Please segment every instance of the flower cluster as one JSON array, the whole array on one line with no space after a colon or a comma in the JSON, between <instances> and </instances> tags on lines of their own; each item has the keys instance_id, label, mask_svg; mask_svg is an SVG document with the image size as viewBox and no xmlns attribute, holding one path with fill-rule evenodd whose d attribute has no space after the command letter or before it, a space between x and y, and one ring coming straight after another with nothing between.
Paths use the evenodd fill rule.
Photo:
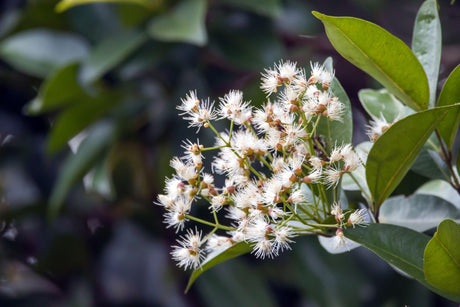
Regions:
<instances>
[{"instance_id":1,"label":"flower cluster","mask_svg":"<svg viewBox=\"0 0 460 307\"><path fill-rule=\"evenodd\" d=\"M185 225L199 223L211 228L203 238L201 231L188 229L172 252L173 259L177 261L179 267L197 269L203 260L240 242L250 245L255 256L259 258L271 258L288 249L296 236L310 234L336 235L343 237L342 228L364 224L364 210L342 210L339 203L335 202L336 188L344 174L352 172L362 164L351 144L327 144L318 131L320 126L328 121L342 121L344 106L330 89L335 74L316 63L311 65L311 72L309 76L293 62L287 61L278 64L262 73L261 89L267 94L267 101L261 108L255 109L244 99L241 91L233 90L220 98L218 107L208 99L204 100L198 98L196 91L189 91L178 108L190 127L211 129L215 134L215 143L210 147L187 140L183 143L184 157L173 157L170 164L175 171L174 175L166 180L165 193L158 196L158 203L165 208L165 223L179 232L184 231ZM203 152L211 150L217 151L211 163L211 172L205 170ZM195 207L207 202L208 216L199 217L192 214ZM227 120L230 128L224 132L218 132L213 123L219 120ZM218 186L216 176L223 176L224 185ZM335 216L335 222L329 222L331 216Z\"/></svg>"}]
</instances>

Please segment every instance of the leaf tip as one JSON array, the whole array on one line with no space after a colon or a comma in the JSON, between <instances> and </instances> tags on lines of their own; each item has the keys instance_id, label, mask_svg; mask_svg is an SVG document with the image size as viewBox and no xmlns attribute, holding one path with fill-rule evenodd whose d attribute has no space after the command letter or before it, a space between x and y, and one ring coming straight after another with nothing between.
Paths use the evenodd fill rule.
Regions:
<instances>
[{"instance_id":1,"label":"leaf tip","mask_svg":"<svg viewBox=\"0 0 460 307\"><path fill-rule=\"evenodd\" d=\"M326 15L320 13L316 11L312 11L312 13L317 19L322 20Z\"/></svg>"}]
</instances>

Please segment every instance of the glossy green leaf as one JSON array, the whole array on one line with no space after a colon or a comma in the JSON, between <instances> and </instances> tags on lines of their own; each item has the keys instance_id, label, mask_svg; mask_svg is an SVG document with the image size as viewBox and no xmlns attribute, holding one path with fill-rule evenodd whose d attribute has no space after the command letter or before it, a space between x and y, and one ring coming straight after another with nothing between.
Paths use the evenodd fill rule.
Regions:
<instances>
[{"instance_id":1,"label":"glossy green leaf","mask_svg":"<svg viewBox=\"0 0 460 307\"><path fill-rule=\"evenodd\" d=\"M363 89L358 92L358 96L361 104L369 115L374 118L381 118L383 116L389 124L397 119L398 120L407 116L414 113L413 110L405 106L397 99L385 89L376 90L368 89Z\"/></svg>"},{"instance_id":2,"label":"glossy green leaf","mask_svg":"<svg viewBox=\"0 0 460 307\"><path fill-rule=\"evenodd\" d=\"M227 3L230 5L250 11L263 15L274 18L278 17L282 11L282 4L280 0L253 0L249 1L245 0L224 0L223 2Z\"/></svg>"},{"instance_id":3,"label":"glossy green leaf","mask_svg":"<svg viewBox=\"0 0 460 307\"><path fill-rule=\"evenodd\" d=\"M35 29L18 33L8 38L0 43L0 57L15 68L25 73L39 77L45 77L52 71L63 65L83 59L88 54L88 45L83 39L73 34L42 29Z\"/></svg>"},{"instance_id":4,"label":"glossy green leaf","mask_svg":"<svg viewBox=\"0 0 460 307\"><path fill-rule=\"evenodd\" d=\"M460 196L456 190L451 186L449 182L442 180L433 180L426 183L417 189L415 193L425 195L433 195L443 199L449 202L455 206L460 211Z\"/></svg>"},{"instance_id":5,"label":"glossy green leaf","mask_svg":"<svg viewBox=\"0 0 460 307\"><path fill-rule=\"evenodd\" d=\"M423 264L423 253L426 245L431 237L410 229L394 225L384 224L371 224L366 227L349 228L344 230L344 235L348 238L364 246L372 251L387 262L395 266L399 269L420 281L424 281Z\"/></svg>"},{"instance_id":6,"label":"glossy green leaf","mask_svg":"<svg viewBox=\"0 0 460 307\"><path fill-rule=\"evenodd\" d=\"M66 196L71 187L84 177L84 175L92 168L94 164L113 141L115 135L115 131L112 125L106 122L101 122L92 128L88 133L87 137L83 140L75 154L71 153L69 155L62 166L49 200L48 215L49 219L54 219L60 210L64 202Z\"/></svg>"},{"instance_id":7,"label":"glossy green leaf","mask_svg":"<svg viewBox=\"0 0 460 307\"><path fill-rule=\"evenodd\" d=\"M453 106L436 108L416 113L405 118L395 123L381 136L377 140L369 153L366 165L366 179L371 193L375 202L375 206L372 210L377 211L380 206L387 197L391 194L401 181L412 165L422 147L442 119L450 112L455 112L460 108L460 104Z\"/></svg>"},{"instance_id":8,"label":"glossy green leaf","mask_svg":"<svg viewBox=\"0 0 460 307\"><path fill-rule=\"evenodd\" d=\"M322 21L325 27L327 35L335 49L346 59L370 75L378 81L400 100L408 106L415 110L423 110L428 107L429 97L429 90L427 78L422 66L410 49L405 43L382 28L370 22L361 19L350 17L334 17L321 14L313 11L313 15Z\"/></svg>"},{"instance_id":9,"label":"glossy green leaf","mask_svg":"<svg viewBox=\"0 0 460 307\"><path fill-rule=\"evenodd\" d=\"M64 66L51 74L44 82L40 88L38 96L26 106L26 111L30 114L38 114L57 109L66 105L76 98L84 96L84 93L77 80L77 74L79 65L76 63L71 63L71 64Z\"/></svg>"},{"instance_id":10,"label":"glossy green leaf","mask_svg":"<svg viewBox=\"0 0 460 307\"><path fill-rule=\"evenodd\" d=\"M455 301L460 302L460 225L451 220L445 220L439 224L437 231L426 247L424 254L424 266L425 278L431 285L453 295Z\"/></svg>"},{"instance_id":11,"label":"glossy green leaf","mask_svg":"<svg viewBox=\"0 0 460 307\"><path fill-rule=\"evenodd\" d=\"M450 180L450 173L447 165L437 152L429 149L424 146L420 152L411 168L411 170L416 173L431 179L439 179Z\"/></svg>"},{"instance_id":12,"label":"glossy green leaf","mask_svg":"<svg viewBox=\"0 0 460 307\"><path fill-rule=\"evenodd\" d=\"M444 106L451 105L456 103L460 103L460 64L451 72L443 87L439 96L438 102L438 106ZM450 149L451 149L455 139L456 134L457 134L460 122L460 108L455 111L457 112L453 111L446 116L443 121L439 124L438 129L439 133L448 147Z\"/></svg>"},{"instance_id":13,"label":"glossy green leaf","mask_svg":"<svg viewBox=\"0 0 460 307\"><path fill-rule=\"evenodd\" d=\"M161 0L61 0L60 2L56 4L55 10L60 13L71 8L75 6L94 3L102 3L106 2L111 3L127 3L139 5L143 6L147 8L152 8L158 5L163 1Z\"/></svg>"},{"instance_id":14,"label":"glossy green leaf","mask_svg":"<svg viewBox=\"0 0 460 307\"><path fill-rule=\"evenodd\" d=\"M82 101L68 108L60 114L52 128L48 138L47 150L52 153L64 147L70 139L81 131L90 124L99 119L111 109L116 103L116 99L113 97L107 97L104 96Z\"/></svg>"},{"instance_id":15,"label":"glossy green leaf","mask_svg":"<svg viewBox=\"0 0 460 307\"><path fill-rule=\"evenodd\" d=\"M460 219L460 212L455 206L443 199L436 196L430 195L415 194L409 197L402 196L390 197L381 205L379 216L379 220L381 223L397 225L409 228L421 232L434 228L443 220L448 218L455 219Z\"/></svg>"},{"instance_id":16,"label":"glossy green leaf","mask_svg":"<svg viewBox=\"0 0 460 307\"><path fill-rule=\"evenodd\" d=\"M349 228L344 230L344 235L348 238L362 245L370 250L387 262L403 272L411 276L430 290L449 299L458 301L457 297L449 293L430 285L425 279L423 259L425 248L431 238L426 235L407 228L394 225L384 224L371 224L366 227Z\"/></svg>"},{"instance_id":17,"label":"glossy green leaf","mask_svg":"<svg viewBox=\"0 0 460 307\"><path fill-rule=\"evenodd\" d=\"M337 144L346 144L351 143L353 134L353 125L351 105L349 98L339 81L334 77L333 81L331 82L330 89L334 96L338 97L339 101L343 104L344 108L342 121L331 121L325 117L322 117L317 128L317 133L325 137L327 149L330 150ZM329 56L323 64L326 70L331 71L333 70L332 58Z\"/></svg>"},{"instance_id":18,"label":"glossy green leaf","mask_svg":"<svg viewBox=\"0 0 460 307\"><path fill-rule=\"evenodd\" d=\"M441 26L438 14L438 6L436 0L427 0L421 6L417 14L414 26L412 41L412 50L422 65L428 78L430 93L430 99L429 103L432 108L435 104L438 77L441 55L442 39Z\"/></svg>"},{"instance_id":19,"label":"glossy green leaf","mask_svg":"<svg viewBox=\"0 0 460 307\"><path fill-rule=\"evenodd\" d=\"M162 41L175 42L182 42L191 43L200 46L206 45L207 39L207 35L205 25L205 19L207 7L206 0L182 0L170 11L154 18L148 26L148 33L154 38Z\"/></svg>"},{"instance_id":20,"label":"glossy green leaf","mask_svg":"<svg viewBox=\"0 0 460 307\"><path fill-rule=\"evenodd\" d=\"M193 272L190 278L186 288L185 292L188 292L190 288L196 279L203 273L207 270L218 264L223 262L250 252L252 248L248 243L244 242L239 242L232 246L219 253L215 254L210 254L200 267Z\"/></svg>"},{"instance_id":21,"label":"glossy green leaf","mask_svg":"<svg viewBox=\"0 0 460 307\"><path fill-rule=\"evenodd\" d=\"M90 53L83 63L79 78L84 83L90 83L98 79L105 73L109 71L121 62L146 41L147 37L142 33L130 31L128 32L119 33L114 36L108 38L98 44Z\"/></svg>"}]
</instances>

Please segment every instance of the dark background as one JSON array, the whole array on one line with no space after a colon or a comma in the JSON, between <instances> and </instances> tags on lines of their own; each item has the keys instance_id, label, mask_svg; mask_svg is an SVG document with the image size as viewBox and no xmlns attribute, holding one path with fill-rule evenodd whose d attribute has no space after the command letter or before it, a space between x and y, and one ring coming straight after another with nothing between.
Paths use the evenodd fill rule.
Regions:
<instances>
[{"instance_id":1,"label":"dark background","mask_svg":"<svg viewBox=\"0 0 460 307\"><path fill-rule=\"evenodd\" d=\"M331 15L360 17L378 24L410 45L413 23L421 1L350 0L346 1L254 1L252 6L244 5L245 1L208 1L205 19L207 42L202 46L181 42L168 42L147 34L143 42L120 56L90 83L81 85L86 94L67 97L64 106L38 114L30 113L30 102L40 95L42 83L63 65L54 63L49 67L42 63L39 72L32 70L34 52L41 48L40 41L29 41L12 54L5 51L5 41L24 31L40 29L75 35L86 44L89 54L110 37L112 44L90 66L99 64L125 46L116 40L127 31L147 33L152 21L167 15L182 1L154 1L151 8L126 4L92 4L75 7L59 14L53 9L58 1L38 0L21 1L2 0L0 7L0 306L405 306L451 306L455 305L433 294L416 282L402 277L376 256L361 248L342 255L330 255L319 246L316 238L299 238L293 248L276 259L260 261L249 255L220 265L202 275L187 295L183 294L189 274L178 269L168 255L176 235L162 223L162 208L153 205L157 194L162 192L165 177L170 175L169 160L173 155L181 154L180 143L186 137L194 139L196 134L179 117L175 107L190 89L198 89L200 97L210 97L215 100L231 89L241 89L256 106L264 103L264 94L258 89L260 72L282 59L296 60L300 66L308 67L310 61L323 61L329 56L333 57L337 76L351 99L354 110L354 144L364 141L366 119L357 99L358 89L380 86L337 54L328 41L321 23L309 13L314 10ZM460 60L460 4L439 0L443 35L443 49L440 73L440 85ZM73 155L64 140L84 129L98 141ZM50 219L50 198L61 190L64 199L54 219ZM95 175L92 181L84 185L81 178L91 169ZM58 60L64 56L58 49L50 48L50 58ZM61 139L61 145L50 152L50 139ZM58 85L64 94L72 91L67 83ZM200 136L202 144L210 140L204 131ZM72 112L76 104L87 104L85 108ZM102 111L94 109L98 103L105 105Z\"/></svg>"}]
</instances>

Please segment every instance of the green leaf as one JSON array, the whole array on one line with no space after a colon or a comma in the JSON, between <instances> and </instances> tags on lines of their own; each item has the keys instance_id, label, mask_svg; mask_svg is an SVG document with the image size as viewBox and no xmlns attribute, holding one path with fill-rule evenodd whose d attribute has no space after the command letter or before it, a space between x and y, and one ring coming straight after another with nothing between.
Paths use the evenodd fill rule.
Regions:
<instances>
[{"instance_id":1,"label":"green leaf","mask_svg":"<svg viewBox=\"0 0 460 307\"><path fill-rule=\"evenodd\" d=\"M415 193L425 195L433 195L443 199L448 202L454 205L460 211L460 196L456 190L451 186L449 182L442 180L433 180L426 183L417 189Z\"/></svg>"},{"instance_id":2,"label":"green leaf","mask_svg":"<svg viewBox=\"0 0 460 307\"><path fill-rule=\"evenodd\" d=\"M107 160L106 159L101 161L87 174L88 178L87 182L85 176L85 188L89 190L94 191L101 195L106 199L113 201L116 196L116 192L115 188L108 165Z\"/></svg>"},{"instance_id":3,"label":"green leaf","mask_svg":"<svg viewBox=\"0 0 460 307\"><path fill-rule=\"evenodd\" d=\"M58 177L49 200L48 215L49 219L54 219L57 215L61 208L68 192L73 185L83 178L84 175L92 168L94 164L113 141L115 136L115 131L112 125L106 122L101 122L90 130L87 137L83 140L75 154L70 153L60 170Z\"/></svg>"},{"instance_id":4,"label":"green leaf","mask_svg":"<svg viewBox=\"0 0 460 307\"><path fill-rule=\"evenodd\" d=\"M407 228L394 225L384 224L371 224L364 228L349 228L344 230L344 235L348 238L366 247L388 263L414 278L430 290L449 299L459 301L458 297L430 285L425 279L423 259L425 248L431 237Z\"/></svg>"},{"instance_id":5,"label":"green leaf","mask_svg":"<svg viewBox=\"0 0 460 307\"><path fill-rule=\"evenodd\" d=\"M349 98L337 78L334 77L333 81L331 82L330 89L334 95L338 97L339 101L344 105L344 109L342 121L331 121L325 117L322 117L317 128L317 133L325 137L326 139L327 149L330 150L337 144L347 144L352 142L353 130L353 125L351 105ZM332 57L328 57L323 64L323 65L327 71L333 71Z\"/></svg>"},{"instance_id":6,"label":"green leaf","mask_svg":"<svg viewBox=\"0 0 460 307\"><path fill-rule=\"evenodd\" d=\"M430 97L429 104L431 108L435 106L437 84L438 78L441 55L442 39L441 26L438 14L438 6L436 0L427 0L421 6L417 14L414 26L412 41L412 50L422 65L428 78L430 93Z\"/></svg>"},{"instance_id":7,"label":"green leaf","mask_svg":"<svg viewBox=\"0 0 460 307\"><path fill-rule=\"evenodd\" d=\"M424 282L423 263L423 251L430 238L429 236L423 234L410 229L394 225L384 224L371 224L366 227L349 228L344 230L344 235L348 238L364 246L372 251L386 261L419 281Z\"/></svg>"},{"instance_id":8,"label":"green leaf","mask_svg":"<svg viewBox=\"0 0 460 307\"><path fill-rule=\"evenodd\" d=\"M204 46L207 41L207 35L205 26L206 4L206 0L183 0L170 11L154 18L148 26L148 33L154 38L162 41L175 42L182 42L191 43L200 46Z\"/></svg>"},{"instance_id":9,"label":"green leaf","mask_svg":"<svg viewBox=\"0 0 460 307\"><path fill-rule=\"evenodd\" d=\"M452 299L460 303L460 246L459 242L460 238L460 225L451 220L445 220L439 224L437 231L426 247L424 254L424 266L425 278L431 285L444 291L452 295Z\"/></svg>"},{"instance_id":10,"label":"green leaf","mask_svg":"<svg viewBox=\"0 0 460 307\"><path fill-rule=\"evenodd\" d=\"M62 148L72 137L76 135L86 127L108 112L117 102L116 98L109 96L103 96L85 100L78 103L68 108L60 114L52 128L48 138L47 150L52 153Z\"/></svg>"},{"instance_id":11,"label":"green leaf","mask_svg":"<svg viewBox=\"0 0 460 307\"><path fill-rule=\"evenodd\" d=\"M391 123L398 119L398 120L407 116L414 113L413 110L405 106L397 99L385 89L376 90L368 89L363 89L358 92L358 97L362 105L366 111L371 117L376 118L381 118L382 115L385 118L387 122Z\"/></svg>"},{"instance_id":12,"label":"green leaf","mask_svg":"<svg viewBox=\"0 0 460 307\"><path fill-rule=\"evenodd\" d=\"M72 101L76 97L81 97L85 95L77 80L77 73L79 65L76 63L72 63L62 67L51 74L44 82L40 88L38 96L27 105L26 108L27 113L31 115L36 115L45 112L54 110L66 105Z\"/></svg>"},{"instance_id":13,"label":"green leaf","mask_svg":"<svg viewBox=\"0 0 460 307\"><path fill-rule=\"evenodd\" d=\"M402 196L390 197L383 203L380 209L379 220L381 223L397 225L409 228L421 232L428 230L435 227L443 220L447 218L460 219L460 211L450 203L439 197L430 195L415 194L409 197Z\"/></svg>"},{"instance_id":14,"label":"green leaf","mask_svg":"<svg viewBox=\"0 0 460 307\"><path fill-rule=\"evenodd\" d=\"M45 77L52 71L63 65L83 59L88 54L88 45L83 39L73 34L42 29L35 29L18 33L8 38L0 43L0 57L15 68L22 72L39 77Z\"/></svg>"},{"instance_id":15,"label":"green leaf","mask_svg":"<svg viewBox=\"0 0 460 307\"><path fill-rule=\"evenodd\" d=\"M62 0L58 3L57 3L55 8L56 12L60 13L71 8L75 6L94 3L102 3L106 2L119 3L127 3L139 5L143 6L147 8L153 8L159 5L162 1L160 0Z\"/></svg>"},{"instance_id":16,"label":"green leaf","mask_svg":"<svg viewBox=\"0 0 460 307\"><path fill-rule=\"evenodd\" d=\"M408 106L415 110L423 110L428 107L429 97L429 90L427 78L422 66L415 56L406 44L382 28L370 22L364 20L351 17L334 17L321 14L313 11L313 15L323 22L328 37L334 47L342 56L353 64L367 73L377 80L399 99Z\"/></svg>"},{"instance_id":17,"label":"green leaf","mask_svg":"<svg viewBox=\"0 0 460 307\"><path fill-rule=\"evenodd\" d=\"M436 151L429 149L424 146L420 152L411 168L411 170L416 173L431 179L439 179L450 180L450 173L447 165L445 162Z\"/></svg>"},{"instance_id":18,"label":"green leaf","mask_svg":"<svg viewBox=\"0 0 460 307\"><path fill-rule=\"evenodd\" d=\"M134 51L138 48L145 42L147 38L145 34L132 31L127 31L122 33L118 33L114 36L109 37L100 43L93 49L83 63L82 68L79 75L80 79L83 83L91 83L101 77L105 73L112 69L130 55Z\"/></svg>"},{"instance_id":19,"label":"green leaf","mask_svg":"<svg viewBox=\"0 0 460 307\"><path fill-rule=\"evenodd\" d=\"M185 293L187 293L194 282L199 276L207 270L218 264L228 260L242 255L250 252L252 249L251 245L245 242L239 242L232 246L217 254L210 254L200 267L193 272L190 278L186 288Z\"/></svg>"},{"instance_id":20,"label":"green leaf","mask_svg":"<svg viewBox=\"0 0 460 307\"><path fill-rule=\"evenodd\" d=\"M438 102L438 106L445 106L454 104L460 102L460 65L457 66L451 73L445 83L443 87L439 96ZM457 112L453 111L446 116L443 121L439 124L438 129L439 133L443 139L449 149L451 149L455 139L456 134L457 134L460 122L460 108L455 111Z\"/></svg>"},{"instance_id":21,"label":"green leaf","mask_svg":"<svg viewBox=\"0 0 460 307\"><path fill-rule=\"evenodd\" d=\"M282 11L282 4L280 0L253 0L249 1L243 0L224 0L223 2L227 3L230 5L258 13L258 14L273 18L279 17Z\"/></svg>"},{"instance_id":22,"label":"green leaf","mask_svg":"<svg viewBox=\"0 0 460 307\"><path fill-rule=\"evenodd\" d=\"M366 179L371 193L375 202L374 212L376 212L385 199L391 194L401 181L412 165L422 147L442 119L450 112L455 112L460 108L460 104L455 106L441 107L428 110L413 114L395 123L381 136L377 140L369 153L366 165Z\"/></svg>"}]
</instances>

